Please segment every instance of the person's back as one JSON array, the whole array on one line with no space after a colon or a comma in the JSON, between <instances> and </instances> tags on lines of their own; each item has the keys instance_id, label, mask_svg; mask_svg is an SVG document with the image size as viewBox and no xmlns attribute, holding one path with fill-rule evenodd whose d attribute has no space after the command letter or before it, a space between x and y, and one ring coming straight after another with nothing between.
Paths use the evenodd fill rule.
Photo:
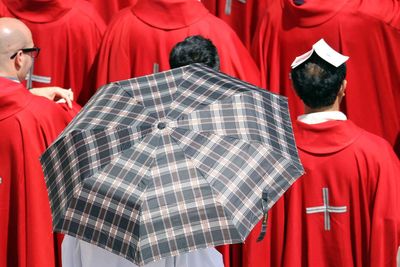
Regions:
<instances>
[{"instance_id":1,"label":"person's back","mask_svg":"<svg viewBox=\"0 0 400 267\"><path fill-rule=\"evenodd\" d=\"M278 4L280 1L258 0L211 0L201 0L210 12L223 20L234 29L247 48L250 49L252 40L257 26L259 22L266 10L272 4Z\"/></svg>"},{"instance_id":2,"label":"person's back","mask_svg":"<svg viewBox=\"0 0 400 267\"><path fill-rule=\"evenodd\" d=\"M0 266L23 267L27 266L40 267L48 267L57 266L56 240L52 232L52 221L46 187L39 159L40 155L45 149L59 134L72 118L72 114L65 110L59 105L45 98L33 95L20 83L25 77L31 65L36 52L29 29L17 19L1 18L0 23L0 136L1 143L0 151Z\"/></svg>"},{"instance_id":3,"label":"person's back","mask_svg":"<svg viewBox=\"0 0 400 267\"><path fill-rule=\"evenodd\" d=\"M201 35L211 40L218 49L221 62L221 71L238 78L259 85L259 71L249 53L231 28L221 20L210 14L206 8L197 0L139 0L133 7L124 10L117 14L107 29L99 54L99 62L97 68L97 87L110 82L146 75L161 71L169 70L169 53L175 44L190 35Z\"/></svg>"},{"instance_id":4,"label":"person's back","mask_svg":"<svg viewBox=\"0 0 400 267\"><path fill-rule=\"evenodd\" d=\"M361 127L388 140L391 145L395 147L396 152L400 157L400 115L398 105L400 101L400 81L394 77L400 76L400 33L396 28L388 24L387 20L378 14L374 15L363 7L356 5L357 0L341 0L335 1L313 0L302 1L288 0L282 0L282 7L268 11L261 23L255 38L253 50L254 57L260 68L264 87L271 91L288 96L291 115L294 119L303 112L302 104L291 89L290 81L287 75L290 70L291 60L322 37L341 53L352 55L352 60L348 65L348 78L351 83L351 87L342 105L348 117ZM389 1L374 2L389 9L384 3Z\"/></svg>"},{"instance_id":5,"label":"person's back","mask_svg":"<svg viewBox=\"0 0 400 267\"><path fill-rule=\"evenodd\" d=\"M291 76L295 90L305 105L306 114L299 117L294 127L297 147L306 173L290 188L271 210L267 242L256 244L251 235L246 251L259 257L247 257L246 266L360 266L396 266L396 255L399 244L400 224L400 168L399 161L387 141L358 127L339 111L339 105L345 94L346 83L344 63L333 67L314 52L307 60L294 67Z\"/></svg>"},{"instance_id":6,"label":"person's back","mask_svg":"<svg viewBox=\"0 0 400 267\"><path fill-rule=\"evenodd\" d=\"M107 24L111 21L114 15L120 10L126 7L133 5L138 1L136 0L106 0L108 1L100 0L86 0L90 2L91 2Z\"/></svg>"},{"instance_id":7,"label":"person's back","mask_svg":"<svg viewBox=\"0 0 400 267\"><path fill-rule=\"evenodd\" d=\"M285 232L287 237L291 240L290 249L293 257L286 257L284 266L298 266L302 262L309 266L396 266L396 254L399 243L395 233L399 233L399 215L400 210L398 193L399 189L399 168L397 160L389 144L381 138L363 130L350 121L332 121L314 125L309 125L298 121L295 133L300 157L307 173L289 191L285 198L285 205L302 212L301 220L302 224L288 223L300 220L296 212L288 212L285 219L287 228ZM302 242L296 242L296 237L300 233L304 233ZM294 199L301 196L302 200ZM308 256L306 251L312 252Z\"/></svg>"}]
</instances>

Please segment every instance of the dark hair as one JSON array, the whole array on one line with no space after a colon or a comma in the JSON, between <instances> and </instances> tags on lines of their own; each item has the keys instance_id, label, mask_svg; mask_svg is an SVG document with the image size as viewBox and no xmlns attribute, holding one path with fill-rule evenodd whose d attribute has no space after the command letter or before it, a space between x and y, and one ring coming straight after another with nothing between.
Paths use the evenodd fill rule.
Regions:
<instances>
[{"instance_id":1,"label":"dark hair","mask_svg":"<svg viewBox=\"0 0 400 267\"><path fill-rule=\"evenodd\" d=\"M220 63L218 53L216 48L210 40L198 35L187 37L184 41L177 43L170 53L169 58L169 63L171 68L175 68L180 67L194 63L202 63L218 71L219 71Z\"/></svg>"},{"instance_id":2,"label":"dark hair","mask_svg":"<svg viewBox=\"0 0 400 267\"><path fill-rule=\"evenodd\" d=\"M321 58L314 52L311 57L291 71L291 80L292 78L294 88L297 94L308 107L313 108L321 108L333 105L342 84L346 76L346 65L344 63L338 67L332 65Z\"/></svg>"}]
</instances>

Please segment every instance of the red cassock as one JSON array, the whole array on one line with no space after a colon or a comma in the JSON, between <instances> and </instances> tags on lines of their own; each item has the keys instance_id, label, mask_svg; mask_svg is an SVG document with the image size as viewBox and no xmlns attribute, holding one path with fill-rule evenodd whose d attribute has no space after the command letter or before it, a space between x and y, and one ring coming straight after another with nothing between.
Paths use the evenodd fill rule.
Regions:
<instances>
[{"instance_id":1,"label":"red cassock","mask_svg":"<svg viewBox=\"0 0 400 267\"><path fill-rule=\"evenodd\" d=\"M267 13L260 25L253 48L254 57L259 65L262 74L263 86L272 91L288 96L292 119L303 113L303 105L292 89L289 75L291 62L298 56L308 51L313 44L322 38L336 50L351 57L347 63L347 78L348 84L342 108L350 119L363 128L388 140L400 156L400 89L400 35L399 30L387 24L384 20L359 11L352 0L327 1L323 0L310 0L299 6L295 5L292 0L282 0L282 7L273 9Z\"/></svg>"},{"instance_id":2,"label":"red cassock","mask_svg":"<svg viewBox=\"0 0 400 267\"><path fill-rule=\"evenodd\" d=\"M105 30L105 25L102 19L97 12L89 2L82 0L3 0L3 3L9 8L1 11L1 16L10 16L15 17L21 20L29 27L32 32L33 38L35 45L41 48L40 56L35 60L34 70L33 74L51 78L50 85L73 89L75 98L79 104L84 105L90 97L94 86L94 73L92 69L94 60L101 42L102 35ZM46 86L46 84L33 82L33 87L39 87Z\"/></svg>"},{"instance_id":3,"label":"red cassock","mask_svg":"<svg viewBox=\"0 0 400 267\"><path fill-rule=\"evenodd\" d=\"M346 267L395 267L397 250L400 243L400 172L400 164L390 145L384 140L363 130L350 121L331 121L314 125L309 125L299 122L295 134L301 160L307 173L296 181L269 212L268 227L266 239L257 244L256 239L260 228L260 224L253 230L244 246L244 267L282 267L305 266L331 267L335 266Z\"/></svg>"},{"instance_id":4,"label":"red cassock","mask_svg":"<svg viewBox=\"0 0 400 267\"><path fill-rule=\"evenodd\" d=\"M106 23L109 23L114 15L120 10L126 7L128 7L133 5L138 1L136 0L87 0L92 3L102 17Z\"/></svg>"},{"instance_id":5,"label":"red cassock","mask_svg":"<svg viewBox=\"0 0 400 267\"><path fill-rule=\"evenodd\" d=\"M259 22L266 10L271 4L277 1L265 0L200 0L210 12L223 20L232 27L233 30L237 33L239 37L248 49L252 48L251 47L251 43L256 29Z\"/></svg>"},{"instance_id":6,"label":"red cassock","mask_svg":"<svg viewBox=\"0 0 400 267\"><path fill-rule=\"evenodd\" d=\"M176 44L191 35L201 35L211 40L217 48L221 63L221 71L257 85L260 78L258 69L250 55L235 33L226 23L212 15L198 0L139 0L136 5L131 8L123 10L112 22L107 30L100 50L97 81L98 86L114 81L151 74L155 72L169 70L169 53Z\"/></svg>"},{"instance_id":7,"label":"red cassock","mask_svg":"<svg viewBox=\"0 0 400 267\"><path fill-rule=\"evenodd\" d=\"M32 95L23 85L4 78L0 78L0 159L0 267L50 267L57 266L57 243L52 232L52 222L48 197L39 157L65 127L72 118L71 114L65 111L61 106L42 97Z\"/></svg>"},{"instance_id":8,"label":"red cassock","mask_svg":"<svg viewBox=\"0 0 400 267\"><path fill-rule=\"evenodd\" d=\"M400 0L383 0L379 1L373 0L352 0L358 2L358 9L368 14L384 21L389 24L393 27L400 29Z\"/></svg>"}]
</instances>

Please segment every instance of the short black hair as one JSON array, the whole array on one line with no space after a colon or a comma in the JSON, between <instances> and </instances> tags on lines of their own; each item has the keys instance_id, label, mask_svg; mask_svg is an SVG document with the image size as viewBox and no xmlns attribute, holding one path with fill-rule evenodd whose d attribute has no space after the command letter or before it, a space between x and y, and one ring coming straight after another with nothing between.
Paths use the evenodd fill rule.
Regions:
<instances>
[{"instance_id":1,"label":"short black hair","mask_svg":"<svg viewBox=\"0 0 400 267\"><path fill-rule=\"evenodd\" d=\"M342 84L346 76L346 66L344 62L340 67L336 67L325 61L314 52L311 57L291 71L291 77L295 91L304 103L306 105L311 108L321 108L333 105Z\"/></svg>"},{"instance_id":2,"label":"short black hair","mask_svg":"<svg viewBox=\"0 0 400 267\"><path fill-rule=\"evenodd\" d=\"M169 57L169 63L171 68L176 68L195 63L202 63L218 71L220 67L220 62L218 54L217 49L214 45L210 40L199 35L186 37L184 41L177 43L171 51Z\"/></svg>"}]
</instances>

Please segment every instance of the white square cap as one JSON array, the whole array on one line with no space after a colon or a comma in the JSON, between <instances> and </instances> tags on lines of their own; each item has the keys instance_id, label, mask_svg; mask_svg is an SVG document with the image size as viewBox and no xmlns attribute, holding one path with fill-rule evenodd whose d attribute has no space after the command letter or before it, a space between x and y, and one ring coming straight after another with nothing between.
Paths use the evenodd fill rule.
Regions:
<instances>
[{"instance_id":1,"label":"white square cap","mask_svg":"<svg viewBox=\"0 0 400 267\"><path fill-rule=\"evenodd\" d=\"M309 58L310 58L314 51L320 58L321 58L332 65L336 67L338 67L348 60L350 58L347 56L345 56L339 53L329 46L324 40L325 39L320 39L318 42L313 45L311 50L295 58L296 59L292 62L291 67L293 69L304 62Z\"/></svg>"}]
</instances>

